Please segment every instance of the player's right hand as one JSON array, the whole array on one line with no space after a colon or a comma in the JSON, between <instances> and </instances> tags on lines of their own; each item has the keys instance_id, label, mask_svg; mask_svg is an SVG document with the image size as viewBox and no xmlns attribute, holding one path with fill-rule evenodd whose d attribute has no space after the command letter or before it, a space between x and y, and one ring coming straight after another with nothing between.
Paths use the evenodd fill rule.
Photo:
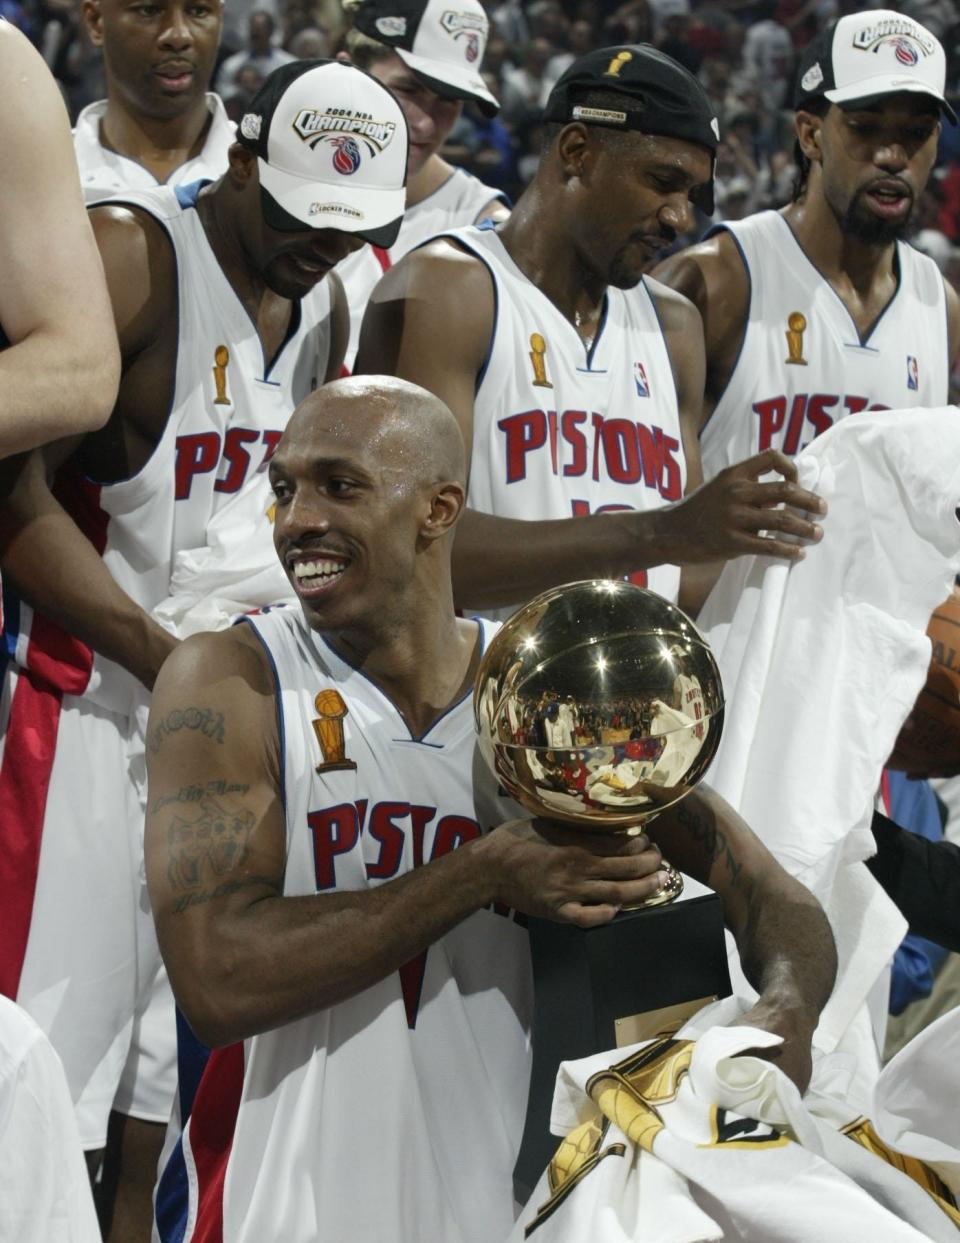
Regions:
<instances>
[{"instance_id":1,"label":"player's right hand","mask_svg":"<svg viewBox=\"0 0 960 1243\"><path fill-rule=\"evenodd\" d=\"M678 543L678 553L670 558L674 563L685 564L728 559L747 554L773 556L795 561L804 557L804 544L817 543L823 535L822 527L805 514L822 518L828 508L821 497L799 486L795 462L775 449L770 449L725 469L683 500L663 512L663 534ZM761 477L773 471L783 478L763 481Z\"/></svg>"},{"instance_id":2,"label":"player's right hand","mask_svg":"<svg viewBox=\"0 0 960 1243\"><path fill-rule=\"evenodd\" d=\"M668 881L659 850L643 833L632 837L622 833L593 832L539 819L513 821L500 826L486 837L487 856L494 870L493 883L496 900L529 915L572 923L585 928L609 922L622 907L642 902L660 889Z\"/></svg>"}]
</instances>

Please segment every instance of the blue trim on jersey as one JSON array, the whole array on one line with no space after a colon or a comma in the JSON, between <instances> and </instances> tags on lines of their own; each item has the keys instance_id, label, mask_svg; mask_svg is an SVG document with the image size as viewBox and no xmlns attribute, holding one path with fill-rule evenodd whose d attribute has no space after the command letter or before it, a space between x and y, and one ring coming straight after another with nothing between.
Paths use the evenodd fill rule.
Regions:
<instances>
[{"instance_id":1,"label":"blue trim on jersey","mask_svg":"<svg viewBox=\"0 0 960 1243\"><path fill-rule=\"evenodd\" d=\"M157 1232L161 1243L183 1243L189 1212L189 1182L183 1155L182 1136L177 1141L157 1185L154 1215Z\"/></svg>"},{"instance_id":2,"label":"blue trim on jersey","mask_svg":"<svg viewBox=\"0 0 960 1243\"><path fill-rule=\"evenodd\" d=\"M439 725L467 699L474 693L471 687L465 694L455 701L434 721L423 735L416 737L408 730L408 738L392 739L393 742L401 742L427 746L433 749L442 749L447 744L426 742L430 735ZM390 696L361 669L352 664L336 652L323 636L318 634L317 638L336 660L345 665L369 683L393 708L398 717L403 721L402 716ZM487 640L485 619L476 617L463 619L477 623L479 634L481 659L486 649Z\"/></svg>"},{"instance_id":3,"label":"blue trim on jersey","mask_svg":"<svg viewBox=\"0 0 960 1243\"><path fill-rule=\"evenodd\" d=\"M836 290L802 247L786 218L781 216L788 231L802 257L813 270L836 300L847 317L856 336L859 346L864 347L896 300L902 286L902 265L900 261L900 243L896 243L895 258L896 288L888 301L865 335L861 333L850 311Z\"/></svg>"},{"instance_id":4,"label":"blue trim on jersey","mask_svg":"<svg viewBox=\"0 0 960 1243\"><path fill-rule=\"evenodd\" d=\"M609 307L609 296L606 290L603 296L603 302L602 309L597 331L586 353L587 371L593 371L592 362L595 353L605 328L607 320ZM596 373L599 374L606 374L606 371Z\"/></svg>"},{"instance_id":5,"label":"blue trim on jersey","mask_svg":"<svg viewBox=\"0 0 960 1243\"><path fill-rule=\"evenodd\" d=\"M181 208L185 210L196 208L200 191L207 185L211 183L211 179L198 179L198 180L189 184L174 187L174 193Z\"/></svg>"},{"instance_id":6,"label":"blue trim on jersey","mask_svg":"<svg viewBox=\"0 0 960 1243\"><path fill-rule=\"evenodd\" d=\"M285 760L286 752L284 718L281 694L281 685L277 668L271 649L251 618L242 617L235 624L248 624L262 646L268 658L274 682L274 690L275 704L278 726L279 752L281 759L280 771L281 801L285 813L287 809L286 784L286 767Z\"/></svg>"},{"instance_id":7,"label":"blue trim on jersey","mask_svg":"<svg viewBox=\"0 0 960 1243\"><path fill-rule=\"evenodd\" d=\"M6 662L14 660L20 628L20 599L9 584L3 583L3 617L4 621L3 644L0 654L0 676L5 672Z\"/></svg>"},{"instance_id":8,"label":"blue trim on jersey","mask_svg":"<svg viewBox=\"0 0 960 1243\"><path fill-rule=\"evenodd\" d=\"M484 255L473 248L460 237L454 237L449 234L441 234L422 243L423 246L441 240L449 240L455 245L460 246L480 261L489 273L493 288L494 306L493 323L486 353L474 383L474 395L478 393L487 372L495 344L499 315L499 297L497 281L492 268ZM477 226L471 226L483 230L495 230L496 226L495 222L488 220Z\"/></svg>"},{"instance_id":9,"label":"blue trim on jersey","mask_svg":"<svg viewBox=\"0 0 960 1243\"><path fill-rule=\"evenodd\" d=\"M189 1184L183 1152L182 1134L189 1120L198 1087L211 1053L211 1049L198 1040L178 1007L175 1008L176 1020L180 1135L158 1180L155 1207L155 1220L161 1243L183 1243L189 1211Z\"/></svg>"},{"instance_id":10,"label":"blue trim on jersey","mask_svg":"<svg viewBox=\"0 0 960 1243\"><path fill-rule=\"evenodd\" d=\"M732 239L739 253L747 279L748 289L747 305L742 334L735 359L723 388L716 400L710 414L700 427L698 438L701 438L726 394L733 380L743 352L749 327L753 293L752 273L744 250L735 234L725 224L719 224L710 228L701 241L706 241L722 232L726 232Z\"/></svg>"}]
</instances>

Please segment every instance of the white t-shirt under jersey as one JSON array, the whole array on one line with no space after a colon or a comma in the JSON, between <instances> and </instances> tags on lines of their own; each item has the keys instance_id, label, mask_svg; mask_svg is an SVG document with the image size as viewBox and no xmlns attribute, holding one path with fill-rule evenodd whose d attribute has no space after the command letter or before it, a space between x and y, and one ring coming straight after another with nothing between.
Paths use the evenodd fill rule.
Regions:
<instances>
[{"instance_id":1,"label":"white t-shirt under jersey","mask_svg":"<svg viewBox=\"0 0 960 1243\"><path fill-rule=\"evenodd\" d=\"M198 1089L189 1122L159 1183L156 1239L218 1238L237 1243L341 1241L345 1243L485 1243L507 1237L513 1222L512 1170L521 1136L529 1078L528 1039L532 987L526 929L506 911L483 908L449 931L410 964L346 1001L212 1055ZM498 793L495 781L478 759L469 695L451 708L422 738L413 738L393 703L361 672L348 666L308 627L296 605L250 619L275 668L284 773L287 849L284 894L301 895L370 889L411 871L523 812ZM324 689L341 697L344 757L354 767L316 771L325 761L314 725L319 715L314 699Z\"/></svg>"},{"instance_id":2,"label":"white t-shirt under jersey","mask_svg":"<svg viewBox=\"0 0 960 1243\"><path fill-rule=\"evenodd\" d=\"M86 106L79 115L74 130L74 145L85 199L89 203L108 196L121 195L131 190L152 189L160 184L142 164L101 145L100 127L107 108L107 100L100 100ZM174 171L166 184L172 187L189 184L198 180L214 180L227 169L227 151L235 136L235 126L229 119L218 95L208 92L206 102L211 120L202 150Z\"/></svg>"},{"instance_id":3,"label":"white t-shirt under jersey","mask_svg":"<svg viewBox=\"0 0 960 1243\"><path fill-rule=\"evenodd\" d=\"M839 419L862 410L943 405L947 402L949 363L946 301L942 276L933 261L902 242L896 245L899 280L896 292L868 334L863 339L837 292L809 260L781 213L769 211L719 227L729 231L741 254L749 282L749 308L741 350L728 383L701 434L701 454L705 478L772 445L792 457Z\"/></svg>"},{"instance_id":4,"label":"white t-shirt under jersey","mask_svg":"<svg viewBox=\"0 0 960 1243\"><path fill-rule=\"evenodd\" d=\"M336 271L344 286L350 314L350 332L345 364L351 371L357 354L363 316L373 290L385 272L407 254L436 235L449 229L472 224L479 220L484 209L499 200L504 201L503 192L485 184L463 169L455 168L445 182L427 197L406 209L397 239L389 249L367 245L338 264Z\"/></svg>"},{"instance_id":5,"label":"white t-shirt under jersey","mask_svg":"<svg viewBox=\"0 0 960 1243\"><path fill-rule=\"evenodd\" d=\"M494 284L496 312L487 358L476 387L468 505L475 510L503 517L532 520L569 518L611 510L655 508L683 497L686 473L674 376L653 297L645 280L629 291L609 287L597 335L589 347L554 303L519 270L493 228L466 228L446 234L484 263ZM670 599L676 599L680 568L662 565L646 572L644 584ZM578 566L570 565L570 580L585 577Z\"/></svg>"}]
</instances>

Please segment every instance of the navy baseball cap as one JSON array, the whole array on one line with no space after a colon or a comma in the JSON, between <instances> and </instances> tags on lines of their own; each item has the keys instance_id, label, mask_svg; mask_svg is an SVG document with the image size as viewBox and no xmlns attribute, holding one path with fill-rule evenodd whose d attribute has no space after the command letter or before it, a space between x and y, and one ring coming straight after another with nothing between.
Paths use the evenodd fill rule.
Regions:
<instances>
[{"instance_id":1,"label":"navy baseball cap","mask_svg":"<svg viewBox=\"0 0 960 1243\"><path fill-rule=\"evenodd\" d=\"M719 123L713 106L698 79L676 61L651 45L615 45L594 51L575 60L558 80L548 98L543 121L565 124L574 121L659 136L678 138L706 148L714 159L720 139ZM582 102L585 95L598 90L615 92L630 99L633 104L630 110L587 106ZM698 194L698 206L710 215L714 209L712 174L711 183Z\"/></svg>"}]
</instances>

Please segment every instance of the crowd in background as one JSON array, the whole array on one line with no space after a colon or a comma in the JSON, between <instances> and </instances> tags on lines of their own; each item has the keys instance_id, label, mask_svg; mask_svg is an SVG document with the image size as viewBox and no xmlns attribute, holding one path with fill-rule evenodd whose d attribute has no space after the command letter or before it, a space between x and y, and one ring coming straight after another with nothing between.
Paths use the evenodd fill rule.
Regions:
<instances>
[{"instance_id":1,"label":"crowd in background","mask_svg":"<svg viewBox=\"0 0 960 1243\"><path fill-rule=\"evenodd\" d=\"M840 15L870 6L865 0L502 0L485 0L492 28L483 68L489 88L503 103L499 116L487 119L475 106L466 107L443 154L515 199L535 170L542 139L541 111L551 88L570 61L593 47L622 42L651 42L698 74L718 109L723 136L717 162L717 219L734 219L789 202L794 178L792 91L797 54L817 30ZM291 58L332 56L340 49L348 20L339 0L228 0L219 64L214 84L234 120L242 114L266 73ZM0 13L23 28L42 51L64 91L72 118L88 103L105 95L99 51L91 46L79 16L79 0L0 0ZM914 243L933 258L955 286L960 286L960 129L944 122L938 167L917 217ZM960 97L960 9L954 0L911 0L891 6L923 23L944 42L948 58L948 97Z\"/></svg>"}]
</instances>

